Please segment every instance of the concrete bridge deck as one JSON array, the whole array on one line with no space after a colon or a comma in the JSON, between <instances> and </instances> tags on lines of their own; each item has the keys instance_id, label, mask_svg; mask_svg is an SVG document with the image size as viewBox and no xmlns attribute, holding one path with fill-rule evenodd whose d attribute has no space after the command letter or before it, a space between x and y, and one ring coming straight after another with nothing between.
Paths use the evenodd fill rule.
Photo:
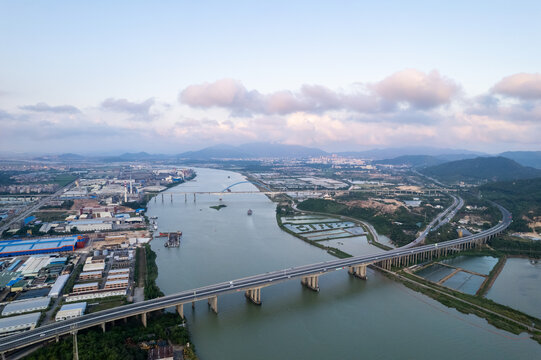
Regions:
<instances>
[{"instance_id":1,"label":"concrete bridge deck","mask_svg":"<svg viewBox=\"0 0 541 360\"><path fill-rule=\"evenodd\" d=\"M133 316L140 315L143 322L146 326L146 313L176 306L179 314L183 316L183 305L187 303L204 300L208 300L210 307L217 313L217 296L237 292L244 292L246 296L256 304L261 304L261 289L277 283L294 279L301 279L302 284L313 290L319 290L318 281L319 276L329 272L347 269L350 274L362 278L366 278L366 266L373 264L389 269L393 266L403 266L427 259L431 259L452 252L470 248L484 243L507 228L511 222L511 214L504 208L497 205L502 214L503 218L497 225L483 232L445 242L405 249L401 248L378 254L346 258L295 267L261 274L184 291L163 297L123 306L44 326L25 332L2 338L0 342L0 354L36 343L57 338L63 335L75 333L79 330L95 326L102 326L105 331L105 323Z\"/></svg>"}]
</instances>

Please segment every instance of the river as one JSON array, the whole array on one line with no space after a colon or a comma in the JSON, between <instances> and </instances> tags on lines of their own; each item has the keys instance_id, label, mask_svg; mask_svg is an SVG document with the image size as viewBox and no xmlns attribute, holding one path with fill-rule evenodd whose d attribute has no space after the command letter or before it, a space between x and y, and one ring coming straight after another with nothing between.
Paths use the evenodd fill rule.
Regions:
<instances>
[{"instance_id":1,"label":"river","mask_svg":"<svg viewBox=\"0 0 541 360\"><path fill-rule=\"evenodd\" d=\"M218 315L211 312L205 302L196 303L195 309L185 305L185 312L197 352L202 360L227 359L243 360L254 359L395 359L399 358L440 359L488 358L492 359L537 358L541 356L541 345L529 339L526 334L518 336L494 328L476 316L462 314L384 277L368 269L368 280L364 281L349 276L346 271L339 271L320 277L318 293L305 289L297 279L262 289L262 307L249 303L241 293L218 297ZM159 231L184 231L180 248L164 248L162 239L154 239L151 245L156 252L159 272L157 284L166 294L273 270L333 259L329 254L280 230L275 220L275 205L264 194L223 194L221 203L216 195L198 195L194 204L193 196L184 197L183 191L220 191L232 184L244 180L239 173L210 169L197 169L196 179L167 190L162 200L161 194L149 202L148 215L158 217ZM237 185L233 190L256 190L252 184ZM227 205L218 211L208 207L219 204ZM253 210L253 216L246 215L248 208Z\"/></svg>"}]
</instances>

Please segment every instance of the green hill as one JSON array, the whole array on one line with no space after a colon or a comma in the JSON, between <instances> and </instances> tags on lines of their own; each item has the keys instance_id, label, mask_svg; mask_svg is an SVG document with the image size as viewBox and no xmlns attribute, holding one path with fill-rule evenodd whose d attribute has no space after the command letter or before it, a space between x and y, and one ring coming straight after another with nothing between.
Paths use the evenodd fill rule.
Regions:
<instances>
[{"instance_id":1,"label":"green hill","mask_svg":"<svg viewBox=\"0 0 541 360\"><path fill-rule=\"evenodd\" d=\"M426 168L421 171L428 176L434 177L446 182L471 181L503 181L525 179L541 177L541 170L529 167L525 167L510 159L502 157L476 157L478 158L454 161Z\"/></svg>"},{"instance_id":2,"label":"green hill","mask_svg":"<svg viewBox=\"0 0 541 360\"><path fill-rule=\"evenodd\" d=\"M480 194L483 198L495 201L505 207L512 212L513 216L512 230L521 231L531 231L527 226L528 221L533 221L534 218L541 215L541 178L530 179L500 182L489 183L479 187Z\"/></svg>"}]
</instances>

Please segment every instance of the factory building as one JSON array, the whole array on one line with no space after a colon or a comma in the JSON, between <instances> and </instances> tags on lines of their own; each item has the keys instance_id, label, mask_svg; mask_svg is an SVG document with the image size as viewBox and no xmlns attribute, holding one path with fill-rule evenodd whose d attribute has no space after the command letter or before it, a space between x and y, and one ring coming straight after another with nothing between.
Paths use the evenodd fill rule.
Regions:
<instances>
[{"instance_id":1,"label":"factory building","mask_svg":"<svg viewBox=\"0 0 541 360\"><path fill-rule=\"evenodd\" d=\"M88 272L99 271L103 272L105 268L105 263L103 262L100 262L96 263L86 263L83 268L83 272Z\"/></svg>"},{"instance_id":2,"label":"factory building","mask_svg":"<svg viewBox=\"0 0 541 360\"><path fill-rule=\"evenodd\" d=\"M130 268L121 268L119 269L113 269L108 272L108 274L109 276L119 274L129 274L130 272Z\"/></svg>"},{"instance_id":3,"label":"factory building","mask_svg":"<svg viewBox=\"0 0 541 360\"><path fill-rule=\"evenodd\" d=\"M55 317L55 321L60 321L73 318L82 316L85 312L87 303L85 302L81 302L79 303L68 304L62 305L62 306L58 312Z\"/></svg>"},{"instance_id":4,"label":"factory building","mask_svg":"<svg viewBox=\"0 0 541 360\"><path fill-rule=\"evenodd\" d=\"M105 289L110 289L127 288L129 283L130 282L126 279L121 279L123 280L112 280L110 281L108 280L105 285Z\"/></svg>"},{"instance_id":5,"label":"factory building","mask_svg":"<svg viewBox=\"0 0 541 360\"><path fill-rule=\"evenodd\" d=\"M68 303L71 302L80 301L94 299L110 297L115 296L125 296L127 293L127 288L121 289L105 289L91 292L83 293L76 293L78 294L73 293L63 299Z\"/></svg>"},{"instance_id":6,"label":"factory building","mask_svg":"<svg viewBox=\"0 0 541 360\"><path fill-rule=\"evenodd\" d=\"M73 293L81 293L98 290L98 283L96 282L92 282L94 283L78 284L74 285L73 288Z\"/></svg>"},{"instance_id":7,"label":"factory building","mask_svg":"<svg viewBox=\"0 0 541 360\"><path fill-rule=\"evenodd\" d=\"M110 272L107 278L107 281L114 280L128 280L129 278L129 273L124 273L110 274Z\"/></svg>"},{"instance_id":8,"label":"factory building","mask_svg":"<svg viewBox=\"0 0 541 360\"><path fill-rule=\"evenodd\" d=\"M74 251L75 249L84 247L88 238L87 236L77 235L71 236L55 237L43 238L21 239L8 240L0 241L0 257L7 257L23 255L30 255L46 253L70 251Z\"/></svg>"},{"instance_id":9,"label":"factory building","mask_svg":"<svg viewBox=\"0 0 541 360\"><path fill-rule=\"evenodd\" d=\"M0 336L5 336L10 334L17 333L22 331L34 329L39 321L41 314L40 312L33 313L9 317L0 319Z\"/></svg>"},{"instance_id":10,"label":"factory building","mask_svg":"<svg viewBox=\"0 0 541 360\"><path fill-rule=\"evenodd\" d=\"M61 275L57 278L50 291L48 295L48 297L52 297L54 298L59 297L66 283L70 276L69 274L64 274L66 275Z\"/></svg>"},{"instance_id":11,"label":"factory building","mask_svg":"<svg viewBox=\"0 0 541 360\"><path fill-rule=\"evenodd\" d=\"M9 303L5 306L2 312L2 316L6 316L15 314L19 314L36 311L43 310L47 308L50 302L50 297L40 297L37 298Z\"/></svg>"},{"instance_id":12,"label":"factory building","mask_svg":"<svg viewBox=\"0 0 541 360\"><path fill-rule=\"evenodd\" d=\"M90 271L88 272L84 272L80 273L79 278L81 280L102 279L102 272L100 271Z\"/></svg>"}]
</instances>

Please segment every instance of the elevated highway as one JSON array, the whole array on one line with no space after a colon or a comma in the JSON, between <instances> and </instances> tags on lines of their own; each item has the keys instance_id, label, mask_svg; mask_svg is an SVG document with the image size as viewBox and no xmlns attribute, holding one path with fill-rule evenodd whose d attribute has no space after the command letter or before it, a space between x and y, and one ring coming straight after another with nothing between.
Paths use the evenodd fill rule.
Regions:
<instances>
[{"instance_id":1,"label":"elevated highway","mask_svg":"<svg viewBox=\"0 0 541 360\"><path fill-rule=\"evenodd\" d=\"M360 278L366 278L366 266L373 264L389 269L393 266L404 266L426 259L430 259L483 244L489 239L496 236L508 227L512 221L510 212L497 204L503 219L495 226L480 233L440 243L421 246L405 249L401 248L378 254L346 258L289 268L183 291L178 293L154 299L127 305L44 326L22 333L2 338L0 342L0 352L3 356L7 351L11 351L68 334L75 334L80 330L95 326L102 326L105 332L105 323L133 316L141 316L142 323L146 326L147 313L166 308L175 307L181 316L183 316L183 305L192 302L208 300L211 309L217 312L217 296L230 293L243 292L248 299L257 304L261 304L261 289L274 284L295 279L301 279L302 284L315 291L319 291L318 280L320 276L330 272L347 269L350 274Z\"/></svg>"}]
</instances>

